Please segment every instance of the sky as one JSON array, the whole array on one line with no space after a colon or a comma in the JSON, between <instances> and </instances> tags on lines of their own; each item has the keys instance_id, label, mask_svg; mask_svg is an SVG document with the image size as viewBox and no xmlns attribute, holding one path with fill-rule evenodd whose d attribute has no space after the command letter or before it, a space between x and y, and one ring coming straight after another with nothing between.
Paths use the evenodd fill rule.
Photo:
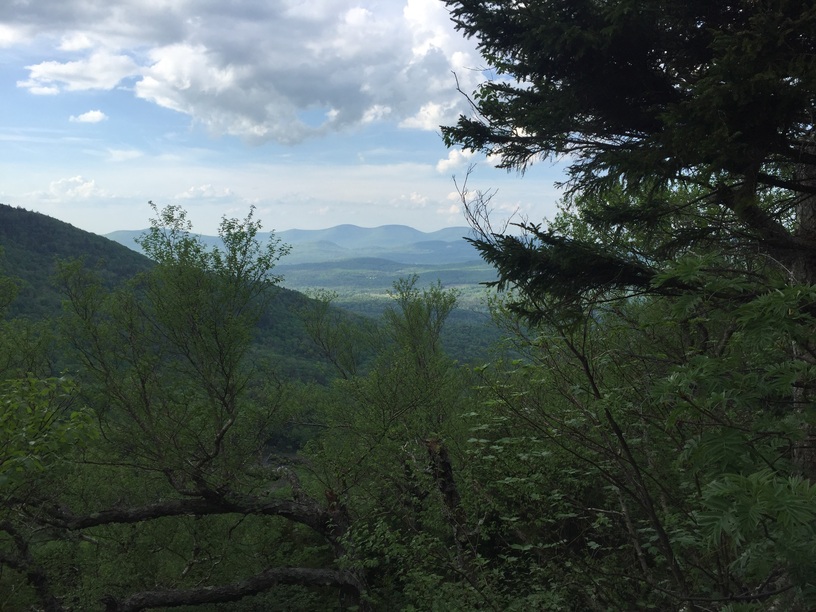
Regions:
<instances>
[{"instance_id":1,"label":"sky","mask_svg":"<svg viewBox=\"0 0 816 612\"><path fill-rule=\"evenodd\" d=\"M467 178L470 192L496 192L491 202L496 227L505 219L540 221L555 214L559 168L549 162L538 162L522 176L497 169L483 156L443 146L439 126L454 124L459 114L469 112L466 98L456 88L471 92L492 74L476 49L476 42L457 33L441 0L4 0L0 5L0 202L38 211L97 234L148 227L151 211L147 201L184 206L197 232L214 235L221 217L244 218L252 207L266 230L321 229L347 223L368 227L401 223L425 231L466 224L457 187Z\"/></svg>"}]
</instances>

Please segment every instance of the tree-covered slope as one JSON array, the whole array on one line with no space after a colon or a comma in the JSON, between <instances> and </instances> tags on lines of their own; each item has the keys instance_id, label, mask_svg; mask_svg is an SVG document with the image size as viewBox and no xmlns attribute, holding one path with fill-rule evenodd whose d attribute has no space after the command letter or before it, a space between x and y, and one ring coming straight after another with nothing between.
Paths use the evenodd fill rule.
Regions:
<instances>
[{"instance_id":1,"label":"tree-covered slope","mask_svg":"<svg viewBox=\"0 0 816 612\"><path fill-rule=\"evenodd\" d=\"M109 239L87 232L48 216L21 208L0 204L0 247L3 251L0 257L0 272L19 280L20 293L11 307L11 314L40 317L53 314L59 310L60 298L51 280L56 270L56 263L61 260L83 258L87 265L98 268L106 281L115 284L151 267L150 259Z\"/></svg>"},{"instance_id":2,"label":"tree-covered slope","mask_svg":"<svg viewBox=\"0 0 816 612\"><path fill-rule=\"evenodd\" d=\"M8 313L9 317L24 317L37 320L59 316L64 296L55 279L60 262L82 260L86 268L94 271L108 287L115 287L150 269L154 264L149 258L112 240L82 230L46 215L6 205L0 205L0 275L12 277L19 288L18 296L11 303ZM309 307L311 300L301 293L276 286L259 323L255 345L256 354L261 358L272 360L281 374L298 378L324 379L326 370L305 330L300 313Z\"/></svg>"}]
</instances>

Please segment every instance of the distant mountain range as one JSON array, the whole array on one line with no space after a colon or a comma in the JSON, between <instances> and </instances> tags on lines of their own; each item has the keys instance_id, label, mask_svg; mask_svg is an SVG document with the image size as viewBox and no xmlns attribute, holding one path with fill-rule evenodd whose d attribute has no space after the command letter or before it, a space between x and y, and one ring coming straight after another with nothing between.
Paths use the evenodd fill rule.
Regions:
<instances>
[{"instance_id":1,"label":"distant mountain range","mask_svg":"<svg viewBox=\"0 0 816 612\"><path fill-rule=\"evenodd\" d=\"M275 352L290 370L313 371L316 358L297 314L310 300L302 293L324 288L336 294L335 304L350 312L378 317L390 302L387 294L397 279L417 276L419 289L440 282L443 287L458 290L460 308L451 315L448 325L447 347L460 359L470 358L497 338L496 330L490 325L484 302L486 290L483 283L495 280L497 274L462 237L468 235L468 228L456 227L427 234L405 226L387 226L369 229L345 225L320 231L290 230L277 235L284 241L294 246L293 255L283 258L274 271L284 276L283 285L260 324L265 346L276 346ZM134 238L144 232L116 232L105 237L84 231L51 217L22 208L0 204L0 275L16 278L20 291L7 314L36 320L55 316L60 312L63 295L53 282L58 260L82 259L110 286L116 286L155 265L138 251ZM210 237L203 239L217 245L218 238Z\"/></svg>"},{"instance_id":2,"label":"distant mountain range","mask_svg":"<svg viewBox=\"0 0 816 612\"><path fill-rule=\"evenodd\" d=\"M388 225L372 228L367 228L346 224L322 230L305 230L295 229L276 232L275 236L293 247L292 251L281 263L286 266L311 263L317 263L366 258L382 259L406 265L448 264L480 261L476 249L464 239L473 234L469 227L451 227L433 232L423 232L405 225ZM106 234L108 238L135 250L140 250L135 241L145 230L132 231L118 231ZM216 236L201 236L207 244L217 244L219 240ZM258 236L262 239L268 239L270 233L263 233Z\"/></svg>"},{"instance_id":3,"label":"distant mountain range","mask_svg":"<svg viewBox=\"0 0 816 612\"><path fill-rule=\"evenodd\" d=\"M468 228L456 227L427 234L405 226L387 226L369 229L345 225L320 231L290 230L277 235L284 241L294 246L293 255L283 258L274 272L283 274L285 281L261 324L265 345L279 347L275 353L288 363L287 368L311 371L310 363L316 359L297 313L310 301L302 292L326 288L338 295L335 303L348 311L378 317L390 302L387 294L397 279L417 276L419 289L436 283L459 292L459 309L451 316L448 327L452 330L447 342L452 353L463 359L488 345L497 336L484 306L485 289L483 283L495 280L495 270L481 259L473 247L461 237L468 235ZM105 237L90 233L48 216L18 207L0 204L0 275L15 278L20 291L7 314L36 320L55 316L60 312L63 295L53 280L59 261L81 258L109 286L116 286L155 265L138 251L134 238L144 232L116 232ZM203 239L217 245L218 238L210 237Z\"/></svg>"},{"instance_id":4,"label":"distant mountain range","mask_svg":"<svg viewBox=\"0 0 816 612\"><path fill-rule=\"evenodd\" d=\"M358 303L365 296L382 298L397 279L417 275L421 287L440 281L446 287L465 291L459 304L473 307L482 302L483 283L496 280L495 270L480 258L479 252L464 238L474 233L469 227L451 227L428 233L403 225L391 225L369 228L347 224L321 230L303 230L297 229L275 232L275 236L293 248L277 265L276 272L284 275L283 287L306 293L315 289L330 289ZM105 236L139 252L135 240L143 231L115 231ZM207 245L219 245L220 239L215 236L200 236ZM262 232L258 237L266 241L271 234Z\"/></svg>"}]
</instances>

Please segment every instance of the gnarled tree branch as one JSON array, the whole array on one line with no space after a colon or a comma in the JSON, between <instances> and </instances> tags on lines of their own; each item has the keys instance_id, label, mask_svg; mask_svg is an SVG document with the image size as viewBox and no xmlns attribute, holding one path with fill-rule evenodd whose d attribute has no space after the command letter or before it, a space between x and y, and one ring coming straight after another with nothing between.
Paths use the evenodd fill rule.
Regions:
<instances>
[{"instance_id":1,"label":"gnarled tree branch","mask_svg":"<svg viewBox=\"0 0 816 612\"><path fill-rule=\"evenodd\" d=\"M141 506L126 508L113 508L85 515L76 515L64 508L53 508L46 522L53 526L73 531L104 525L119 524L129 524L175 516L199 516L228 514L261 515L282 517L307 526L328 539L332 544L336 542L336 527L333 514L319 507L317 503L310 499L296 501L281 499L262 499L252 496L223 496L213 495L208 497L167 500Z\"/></svg>"},{"instance_id":2,"label":"gnarled tree branch","mask_svg":"<svg viewBox=\"0 0 816 612\"><path fill-rule=\"evenodd\" d=\"M137 612L145 609L232 602L247 596L256 595L278 585L325 586L336 586L348 592L358 600L361 591L360 584L353 573L339 570L308 568L271 568L241 581L219 586L212 586L190 589L171 589L139 592L119 600L111 596L103 598L106 612Z\"/></svg>"}]
</instances>

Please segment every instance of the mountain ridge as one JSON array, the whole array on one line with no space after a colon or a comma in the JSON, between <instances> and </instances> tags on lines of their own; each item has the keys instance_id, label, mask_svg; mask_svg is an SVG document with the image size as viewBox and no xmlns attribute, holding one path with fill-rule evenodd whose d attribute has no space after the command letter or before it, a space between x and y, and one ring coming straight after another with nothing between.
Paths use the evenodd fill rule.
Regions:
<instances>
[{"instance_id":1,"label":"mountain ridge","mask_svg":"<svg viewBox=\"0 0 816 612\"><path fill-rule=\"evenodd\" d=\"M59 312L61 297L55 289L51 280L57 270L57 262L79 258L83 259L87 266L96 268L107 283L116 284L150 268L154 264L147 257L105 237L77 228L70 224L44 214L0 203L0 273L17 279L20 291L18 297L12 304L9 312L13 315L24 315L37 318Z\"/></svg>"},{"instance_id":2,"label":"mountain ridge","mask_svg":"<svg viewBox=\"0 0 816 612\"><path fill-rule=\"evenodd\" d=\"M258 236L261 240L267 240L272 236L291 246L292 250L285 259L285 264L320 263L326 261L367 258L388 259L402 264L461 263L480 259L478 252L465 238L474 233L471 228L464 226L454 226L430 232L424 232L409 226L392 224L369 228L348 224L344 224L324 229L316 230L290 229L278 232L260 232ZM120 230L104 236L138 252L140 248L134 240L147 230ZM200 235L205 244L217 245L220 239L215 236Z\"/></svg>"}]
</instances>

